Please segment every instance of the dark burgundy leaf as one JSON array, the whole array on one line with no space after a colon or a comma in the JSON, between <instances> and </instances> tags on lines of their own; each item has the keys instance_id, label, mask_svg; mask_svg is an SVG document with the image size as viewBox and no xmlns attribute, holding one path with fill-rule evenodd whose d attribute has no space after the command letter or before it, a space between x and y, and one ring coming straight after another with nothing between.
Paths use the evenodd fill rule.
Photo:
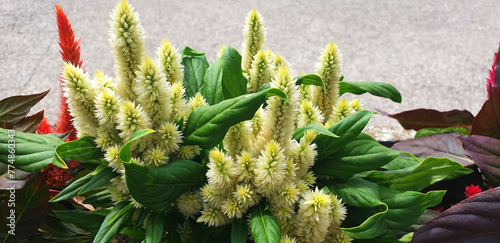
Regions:
<instances>
[{"instance_id":1,"label":"dark burgundy leaf","mask_svg":"<svg viewBox=\"0 0 500 243\"><path fill-rule=\"evenodd\" d=\"M402 141L397 143L392 146L392 149L406 151L411 153L417 157L421 158L432 157L442 157L449 158L460 163L464 166L470 166L474 162L465 155L465 151L458 137L461 133L443 133L441 134L435 134L419 138Z\"/></svg>"},{"instance_id":2,"label":"dark burgundy leaf","mask_svg":"<svg viewBox=\"0 0 500 243\"><path fill-rule=\"evenodd\" d=\"M467 155L472 158L488 181L491 185L496 186L500 186L500 140L488 137L476 135L460 137L464 147Z\"/></svg>"},{"instance_id":3,"label":"dark burgundy leaf","mask_svg":"<svg viewBox=\"0 0 500 243\"><path fill-rule=\"evenodd\" d=\"M417 230L414 235L412 241L413 243L430 242L497 242L500 237L500 202L500 187L480 193L461 202L447 210L431 221Z\"/></svg>"},{"instance_id":4,"label":"dark burgundy leaf","mask_svg":"<svg viewBox=\"0 0 500 243\"><path fill-rule=\"evenodd\" d=\"M431 109L416 109L394 114L389 114L383 111L377 110L380 114L396 119L405 129L410 129L419 130L423 128L443 128L457 126L469 126L473 124L474 117L470 111L464 110L455 110L447 111L443 112Z\"/></svg>"},{"instance_id":5,"label":"dark burgundy leaf","mask_svg":"<svg viewBox=\"0 0 500 243\"><path fill-rule=\"evenodd\" d=\"M474 120L472 127L471 135L480 135L500 139L500 88L496 87L489 87L489 98L483 105L481 109Z\"/></svg>"},{"instance_id":6,"label":"dark burgundy leaf","mask_svg":"<svg viewBox=\"0 0 500 243\"><path fill-rule=\"evenodd\" d=\"M26 116L32 107L48 94L49 90L41 93L29 95L25 95L13 96L0 100L0 121L2 124L7 123L12 125Z\"/></svg>"},{"instance_id":7,"label":"dark burgundy leaf","mask_svg":"<svg viewBox=\"0 0 500 243\"><path fill-rule=\"evenodd\" d=\"M23 118L13 125L12 129L23 132L28 133L33 133L37 130L36 129L41 122L44 116L44 112L43 110L33 115L26 117Z\"/></svg>"},{"instance_id":8,"label":"dark burgundy leaf","mask_svg":"<svg viewBox=\"0 0 500 243\"><path fill-rule=\"evenodd\" d=\"M49 189L46 183L46 175L42 173L35 178L21 189L13 191L15 205L13 204L9 205L10 193L9 191L9 200L5 200L0 209L0 232L2 233L7 232L13 228L6 226L12 221L8 218L13 215L12 212L14 212L15 220L15 226L13 226L15 235L10 234L6 235L7 239L3 242L20 241L36 233L44 220L48 212Z\"/></svg>"}]
</instances>

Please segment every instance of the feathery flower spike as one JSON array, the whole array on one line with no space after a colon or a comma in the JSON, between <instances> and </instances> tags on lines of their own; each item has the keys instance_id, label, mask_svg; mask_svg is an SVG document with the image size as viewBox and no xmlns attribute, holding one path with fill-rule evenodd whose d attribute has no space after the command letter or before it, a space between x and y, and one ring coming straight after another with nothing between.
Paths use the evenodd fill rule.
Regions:
<instances>
[{"instance_id":1,"label":"feathery flower spike","mask_svg":"<svg viewBox=\"0 0 500 243\"><path fill-rule=\"evenodd\" d=\"M264 22L262 17L254 8L248 15L245 21L244 32L242 59L242 69L249 71L251 67L252 61L254 57L258 51L262 50L265 41L265 37L266 33L264 26Z\"/></svg>"},{"instance_id":2,"label":"feathery flower spike","mask_svg":"<svg viewBox=\"0 0 500 243\"><path fill-rule=\"evenodd\" d=\"M62 8L58 5L55 5L56 10L55 11L57 20L59 40L60 52L62 58L64 62L68 62L72 64L77 67L83 67L83 60L80 59L80 39L75 40L74 32L68 19ZM71 132L68 138L68 141L75 140L77 139L77 133L71 121L73 117L70 114L66 100L66 98L63 93L62 86L63 81L60 78L61 90L60 102L58 114L58 119L55 125L55 130L59 133Z\"/></svg>"},{"instance_id":3,"label":"feathery flower spike","mask_svg":"<svg viewBox=\"0 0 500 243\"><path fill-rule=\"evenodd\" d=\"M136 96L133 89L135 81L134 80L136 76L135 72L139 69L139 65L145 53L145 40L143 28L140 22L138 13L134 13L134 8L125 0L121 0L116 6L111 15L111 19L110 23L111 27L110 36L110 43L113 50L117 80L117 91L123 98L135 100Z\"/></svg>"},{"instance_id":4,"label":"feathery flower spike","mask_svg":"<svg viewBox=\"0 0 500 243\"><path fill-rule=\"evenodd\" d=\"M340 53L334 43L330 42L325 48L322 54L319 58L319 62L316 67L316 71L323 80L326 87L326 92L323 87L315 87L315 92L313 96L314 97L313 102L321 110L326 121L330 120L332 112L333 107L337 102L339 95L339 82L342 74L341 71L341 64L342 62Z\"/></svg>"}]
</instances>

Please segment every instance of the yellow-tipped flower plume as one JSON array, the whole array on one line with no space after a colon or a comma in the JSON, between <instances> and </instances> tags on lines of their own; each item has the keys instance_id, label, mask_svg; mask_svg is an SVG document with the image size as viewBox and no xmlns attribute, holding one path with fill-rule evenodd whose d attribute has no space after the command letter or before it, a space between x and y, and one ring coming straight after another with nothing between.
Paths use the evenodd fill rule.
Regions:
<instances>
[{"instance_id":1,"label":"yellow-tipped flower plume","mask_svg":"<svg viewBox=\"0 0 500 243\"><path fill-rule=\"evenodd\" d=\"M97 118L95 116L95 106L94 99L96 92L94 85L90 81L88 75L81 69L69 63L64 63L62 75L64 95L67 99L68 106L70 113L74 118L73 123L78 132L79 137L86 135L97 137L97 132L99 127Z\"/></svg>"},{"instance_id":2,"label":"yellow-tipped flower plume","mask_svg":"<svg viewBox=\"0 0 500 243\"><path fill-rule=\"evenodd\" d=\"M183 67L181 63L182 58L176 47L167 40L163 40L161 45L156 52L158 57L158 61L162 68L163 73L165 73L167 81L172 84L178 83L183 81L184 73Z\"/></svg>"},{"instance_id":3,"label":"yellow-tipped flower plume","mask_svg":"<svg viewBox=\"0 0 500 243\"><path fill-rule=\"evenodd\" d=\"M341 69L342 62L340 53L334 43L330 42L325 48L322 54L319 58L319 63L317 64L316 71L323 80L326 86L326 91L321 87L315 87L315 92L313 98L314 105L318 106L322 112L326 122L331 119L332 109L335 104L336 104L339 97L339 82L342 74Z\"/></svg>"},{"instance_id":4,"label":"yellow-tipped flower plume","mask_svg":"<svg viewBox=\"0 0 500 243\"><path fill-rule=\"evenodd\" d=\"M242 69L249 71L251 67L252 61L255 55L262 49L265 42L265 38L266 32L264 26L264 22L262 17L254 8L248 15L246 19L243 33L244 37L243 41L242 64Z\"/></svg>"},{"instance_id":5,"label":"yellow-tipped flower plume","mask_svg":"<svg viewBox=\"0 0 500 243\"><path fill-rule=\"evenodd\" d=\"M113 53L117 78L117 92L123 97L135 101L136 95L133 88L136 76L135 72L139 69L139 65L145 52L145 41L143 28L140 22L139 15L134 12L134 8L125 0L121 0L117 5L111 14L111 19L110 23L111 27L110 36L110 44L113 49Z\"/></svg>"}]
</instances>

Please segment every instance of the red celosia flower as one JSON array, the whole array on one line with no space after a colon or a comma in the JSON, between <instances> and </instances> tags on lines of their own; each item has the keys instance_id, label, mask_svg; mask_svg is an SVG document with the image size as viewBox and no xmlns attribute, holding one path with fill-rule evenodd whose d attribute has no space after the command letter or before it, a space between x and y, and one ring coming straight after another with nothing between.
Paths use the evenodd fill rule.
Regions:
<instances>
[{"instance_id":1,"label":"red celosia flower","mask_svg":"<svg viewBox=\"0 0 500 243\"><path fill-rule=\"evenodd\" d=\"M474 195L482 192L482 189L478 186L480 185L476 185L472 184L470 186L466 186L465 190L465 194L466 198L468 198Z\"/></svg>"},{"instance_id":2,"label":"red celosia flower","mask_svg":"<svg viewBox=\"0 0 500 243\"><path fill-rule=\"evenodd\" d=\"M52 127L48 123L46 117L44 116L41 122L37 128L36 127L36 132L39 134L49 134L54 133L54 131Z\"/></svg>"},{"instance_id":3,"label":"red celosia flower","mask_svg":"<svg viewBox=\"0 0 500 243\"><path fill-rule=\"evenodd\" d=\"M49 170L47 178L47 184L52 188L57 189L61 189L62 187L66 186L68 181L72 179L71 172L67 169L63 169L59 167L56 166L52 166L47 169Z\"/></svg>"},{"instance_id":4,"label":"red celosia flower","mask_svg":"<svg viewBox=\"0 0 500 243\"><path fill-rule=\"evenodd\" d=\"M55 5L56 11L57 22L59 33L59 44L61 49L60 51L63 61L68 62L78 67L82 67L83 60L80 60L80 39L75 40L74 32L68 19L62 9L59 5ZM66 99L62 93L62 88L61 89L61 94L59 111L58 116L58 120L55 127L58 133L63 133L71 131L67 141L76 140L76 133L71 121L72 117L69 113L68 106L66 102ZM62 86L62 81L60 78L61 86Z\"/></svg>"},{"instance_id":5,"label":"red celosia flower","mask_svg":"<svg viewBox=\"0 0 500 243\"><path fill-rule=\"evenodd\" d=\"M498 53L495 53L494 57L494 61L491 70L489 71L489 75L487 79L487 88L488 94L491 87L496 87L495 84L495 68L497 64Z\"/></svg>"}]
</instances>

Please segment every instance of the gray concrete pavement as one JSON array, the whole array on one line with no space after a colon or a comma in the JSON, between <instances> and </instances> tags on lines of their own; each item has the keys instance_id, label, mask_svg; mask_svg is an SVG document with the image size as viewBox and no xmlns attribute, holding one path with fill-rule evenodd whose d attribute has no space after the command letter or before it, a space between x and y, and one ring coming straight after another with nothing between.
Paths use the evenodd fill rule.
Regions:
<instances>
[{"instance_id":1,"label":"gray concrete pavement","mask_svg":"<svg viewBox=\"0 0 500 243\"><path fill-rule=\"evenodd\" d=\"M403 95L403 104L395 104L388 100L364 95L360 97L366 109L378 108L393 113L421 107L443 110L458 109L467 109L476 114L486 98L485 81L500 40L500 2L496 0L461 1L453 0L394 1L341 0L329 1L314 0L306 1L229 1L147 1L129 0L138 11L147 36L147 53L152 56L164 37L180 48L187 45L206 52L209 62L213 62L221 45L232 45L241 50L243 24L246 14L255 7L264 17L267 30L266 47L282 55L291 63L295 74L302 72L311 73L321 51L330 40L334 41L342 52L344 61L343 70L346 81L376 81L392 83ZM59 4L65 11L73 26L76 36L81 38L81 55L87 70L92 74L96 68L114 77L112 56L108 42L109 14L117 1L82 1L0 0L0 99L13 95L40 92L50 88L51 92L33 111L45 109L49 122L55 123L59 93L58 88L58 76L61 66L61 60L58 51L57 27L54 12L54 4ZM372 124L396 124L388 118L375 117Z\"/></svg>"}]
</instances>

